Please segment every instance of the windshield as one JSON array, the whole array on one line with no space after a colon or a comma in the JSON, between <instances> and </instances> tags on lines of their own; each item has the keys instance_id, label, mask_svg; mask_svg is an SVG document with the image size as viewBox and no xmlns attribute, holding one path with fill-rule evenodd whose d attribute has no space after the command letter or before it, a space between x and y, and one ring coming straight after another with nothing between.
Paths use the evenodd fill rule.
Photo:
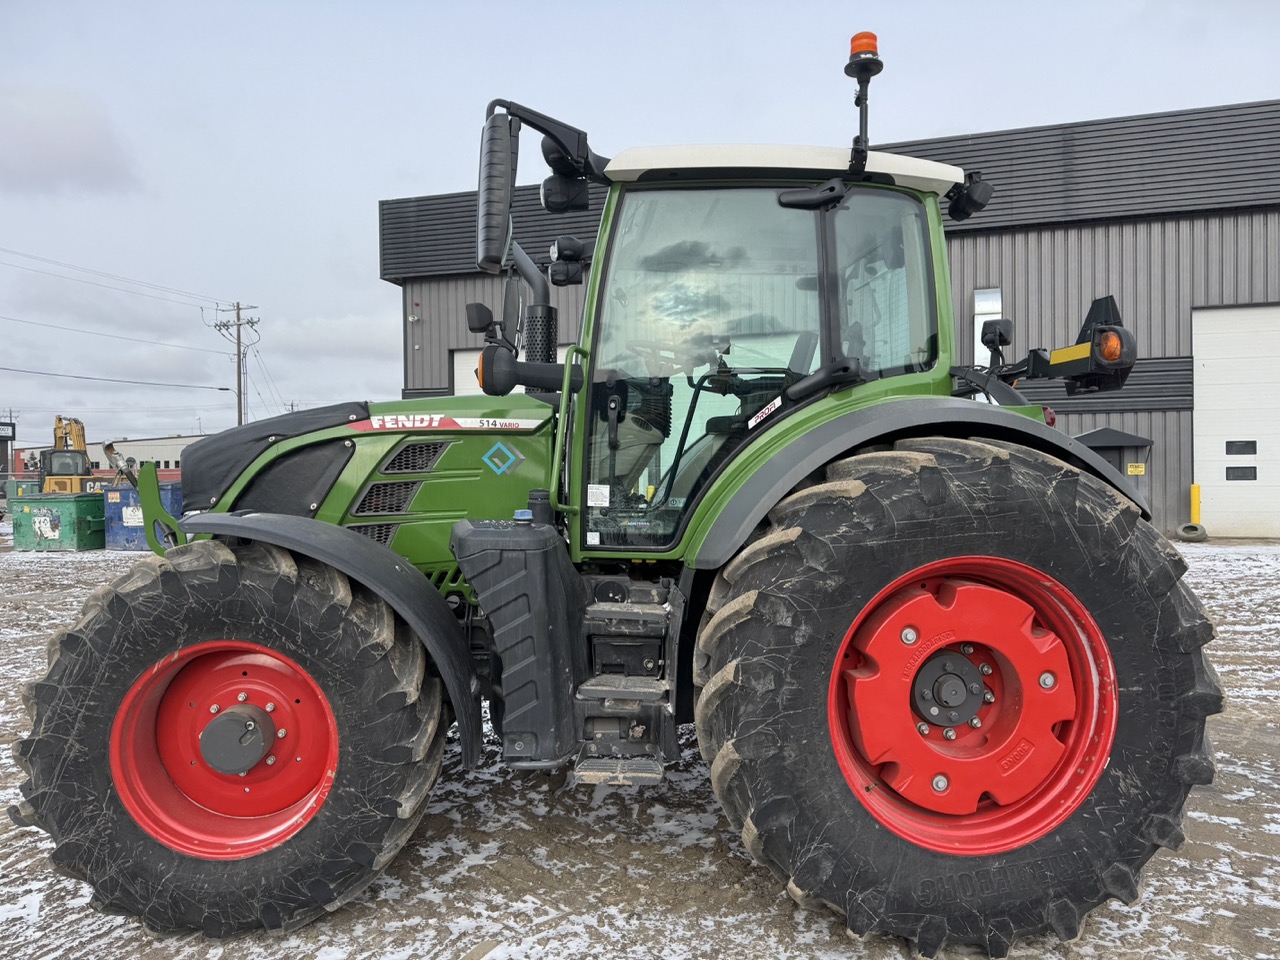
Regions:
<instances>
[{"instance_id":1,"label":"windshield","mask_svg":"<svg viewBox=\"0 0 1280 960\"><path fill-rule=\"evenodd\" d=\"M890 190L853 188L835 211L821 212L780 206L777 187L634 189L623 194L616 216L598 310L587 478L587 546L659 546L671 543L689 506L734 450L786 412L783 391L828 361L848 356L860 360L862 378L872 378L926 368L935 357L933 302L923 206L910 196ZM820 274L824 260L832 265L825 277Z\"/></svg>"},{"instance_id":2,"label":"windshield","mask_svg":"<svg viewBox=\"0 0 1280 960\"><path fill-rule=\"evenodd\" d=\"M86 453L75 451L65 451L61 452L52 452L50 456L50 463L48 472L53 475L66 476L80 476L88 473L87 458Z\"/></svg>"}]
</instances>

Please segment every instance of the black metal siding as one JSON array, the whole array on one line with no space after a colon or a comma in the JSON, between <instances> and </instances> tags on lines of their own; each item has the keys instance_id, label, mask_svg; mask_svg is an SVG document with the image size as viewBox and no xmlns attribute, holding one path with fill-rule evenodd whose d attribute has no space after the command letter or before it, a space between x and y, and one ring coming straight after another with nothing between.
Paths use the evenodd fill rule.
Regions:
<instances>
[{"instance_id":1,"label":"black metal siding","mask_svg":"<svg viewBox=\"0 0 1280 960\"><path fill-rule=\"evenodd\" d=\"M380 201L379 207L381 246L381 279L400 284L411 278L479 273L476 264L476 228L477 206L475 191L451 194ZM587 211L554 215L542 210L538 185L516 187L513 204L513 220L516 242L539 263L548 261L547 251L555 237L571 235L587 241L596 237L606 192L604 187L591 185L591 208Z\"/></svg>"},{"instance_id":2,"label":"black metal siding","mask_svg":"<svg viewBox=\"0 0 1280 960\"><path fill-rule=\"evenodd\" d=\"M1035 224L1172 215L1211 209L1221 211L1280 204L1280 99L1218 107L881 145L877 149L955 164L968 171L979 170L995 187L994 198L985 210L968 221L949 227L956 232Z\"/></svg>"}]
</instances>

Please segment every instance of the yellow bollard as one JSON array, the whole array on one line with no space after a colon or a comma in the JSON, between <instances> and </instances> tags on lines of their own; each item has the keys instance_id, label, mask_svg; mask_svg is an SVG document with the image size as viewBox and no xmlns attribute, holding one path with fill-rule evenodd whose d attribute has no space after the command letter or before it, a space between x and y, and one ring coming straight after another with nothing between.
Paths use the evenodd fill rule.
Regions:
<instances>
[{"instance_id":1,"label":"yellow bollard","mask_svg":"<svg viewBox=\"0 0 1280 960\"><path fill-rule=\"evenodd\" d=\"M1193 483L1190 487L1190 523L1199 525L1201 521L1200 485Z\"/></svg>"}]
</instances>

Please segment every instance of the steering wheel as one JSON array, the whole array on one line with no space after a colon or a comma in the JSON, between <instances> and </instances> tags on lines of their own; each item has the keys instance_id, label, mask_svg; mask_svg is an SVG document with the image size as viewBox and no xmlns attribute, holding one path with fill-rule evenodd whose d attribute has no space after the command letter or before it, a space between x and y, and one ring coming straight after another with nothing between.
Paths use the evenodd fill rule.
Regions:
<instances>
[{"instance_id":1,"label":"steering wheel","mask_svg":"<svg viewBox=\"0 0 1280 960\"><path fill-rule=\"evenodd\" d=\"M667 378L678 372L693 372L687 360L681 357L673 346L652 340L629 340L626 345L628 350L643 361L650 375L654 377Z\"/></svg>"}]
</instances>

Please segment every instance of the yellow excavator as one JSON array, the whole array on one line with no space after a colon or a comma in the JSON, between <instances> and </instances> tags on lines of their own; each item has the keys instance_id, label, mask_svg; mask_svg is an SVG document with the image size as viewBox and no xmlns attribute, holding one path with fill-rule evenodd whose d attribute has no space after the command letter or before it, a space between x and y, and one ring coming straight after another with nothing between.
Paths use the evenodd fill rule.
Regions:
<instances>
[{"instance_id":1,"label":"yellow excavator","mask_svg":"<svg viewBox=\"0 0 1280 960\"><path fill-rule=\"evenodd\" d=\"M79 419L55 416L54 441L52 448L40 452L38 465L41 494L72 494L101 492L108 481L93 474L87 452L84 425Z\"/></svg>"}]
</instances>

